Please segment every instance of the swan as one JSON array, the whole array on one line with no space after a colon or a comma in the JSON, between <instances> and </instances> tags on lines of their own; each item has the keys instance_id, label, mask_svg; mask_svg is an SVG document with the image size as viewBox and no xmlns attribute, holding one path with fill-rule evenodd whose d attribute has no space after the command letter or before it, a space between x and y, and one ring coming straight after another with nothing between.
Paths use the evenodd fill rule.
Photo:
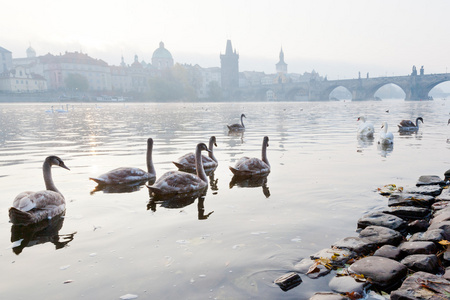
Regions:
<instances>
[{"instance_id":1,"label":"swan","mask_svg":"<svg viewBox=\"0 0 450 300\"><path fill-rule=\"evenodd\" d=\"M213 152L213 147L216 146L217 148L216 139L215 135L210 137L209 144L209 149L208 156L202 155L202 162L205 172L210 172L217 168L218 164L218 161ZM173 162L177 167L180 171L194 172L196 171L195 154L191 152L179 158L177 162Z\"/></svg>"},{"instance_id":2,"label":"swan","mask_svg":"<svg viewBox=\"0 0 450 300\"><path fill-rule=\"evenodd\" d=\"M374 127L372 123L368 122L366 122L366 120L364 116L360 116L357 120L357 121L361 121L358 128L358 134L359 136L368 137L373 137L374 133Z\"/></svg>"},{"instance_id":3,"label":"swan","mask_svg":"<svg viewBox=\"0 0 450 300\"><path fill-rule=\"evenodd\" d=\"M149 138L147 141L147 152L146 156L147 164L147 172L139 168L123 167L117 168L99 176L95 178L92 177L88 179L95 181L99 185L131 184L132 183L148 181L156 179L156 174L152 159L153 139Z\"/></svg>"},{"instance_id":4,"label":"swan","mask_svg":"<svg viewBox=\"0 0 450 300\"><path fill-rule=\"evenodd\" d=\"M261 176L266 175L270 173L270 165L267 158L266 150L269 145L269 139L266 135L263 140L262 149L262 159L254 158L243 157L236 163L234 167L229 167L233 174L236 176L244 177L258 175L256 176Z\"/></svg>"},{"instance_id":5,"label":"swan","mask_svg":"<svg viewBox=\"0 0 450 300\"><path fill-rule=\"evenodd\" d=\"M53 165L61 167L65 169L70 170L58 156L48 156L43 163L43 174L46 190L35 192L28 191L20 193L13 201L13 205L9 210L10 221L14 224L26 225L40 222L45 219L50 219L61 214L65 211L65 201L64 197L56 187L52 179L51 168Z\"/></svg>"},{"instance_id":6,"label":"swan","mask_svg":"<svg viewBox=\"0 0 450 300\"><path fill-rule=\"evenodd\" d=\"M201 157L201 151L204 150L209 152L210 151L204 143L199 143L196 147L195 155L196 169L196 175L190 173L179 171L169 171L164 174L151 186L146 185L150 190L152 196L172 196L183 194L188 194L201 191L208 187L208 179L204 170Z\"/></svg>"},{"instance_id":7,"label":"swan","mask_svg":"<svg viewBox=\"0 0 450 300\"><path fill-rule=\"evenodd\" d=\"M419 117L417 118L416 119L416 124L415 124L410 120L402 120L398 126L399 127L399 131L417 131L419 128L419 122L420 120L423 124L423 118Z\"/></svg>"},{"instance_id":8,"label":"swan","mask_svg":"<svg viewBox=\"0 0 450 300\"><path fill-rule=\"evenodd\" d=\"M244 122L243 124L243 120L244 116L246 118L245 114L241 114L240 121L241 119L241 124L237 124L227 125L228 129L231 131L244 131L245 129Z\"/></svg>"},{"instance_id":9,"label":"swan","mask_svg":"<svg viewBox=\"0 0 450 300\"><path fill-rule=\"evenodd\" d=\"M393 132L388 132L388 123L385 121L384 121L381 128L383 129L380 133L379 137L378 144L387 145L393 144L393 141L394 137L392 133Z\"/></svg>"}]
</instances>

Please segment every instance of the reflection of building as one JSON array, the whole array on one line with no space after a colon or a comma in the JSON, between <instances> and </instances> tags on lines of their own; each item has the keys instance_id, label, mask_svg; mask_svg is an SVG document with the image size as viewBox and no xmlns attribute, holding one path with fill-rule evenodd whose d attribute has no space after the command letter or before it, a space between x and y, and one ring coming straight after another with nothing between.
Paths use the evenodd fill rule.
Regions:
<instances>
[{"instance_id":1,"label":"reflection of building","mask_svg":"<svg viewBox=\"0 0 450 300\"><path fill-rule=\"evenodd\" d=\"M2 73L12 68L13 64L12 63L12 52L4 48L0 47L0 73Z\"/></svg>"},{"instance_id":2,"label":"reflection of building","mask_svg":"<svg viewBox=\"0 0 450 300\"><path fill-rule=\"evenodd\" d=\"M231 41L227 39L227 42L225 54L220 54L221 64L221 84L222 88L226 93L238 88L239 88L239 65L238 67L239 54L236 53L236 50L233 51Z\"/></svg>"},{"instance_id":3,"label":"reflection of building","mask_svg":"<svg viewBox=\"0 0 450 300\"><path fill-rule=\"evenodd\" d=\"M153 52L152 59L152 63L153 67L159 70L169 69L169 68L173 67L174 63L171 53L164 47L164 43L161 41L158 48Z\"/></svg>"}]
</instances>

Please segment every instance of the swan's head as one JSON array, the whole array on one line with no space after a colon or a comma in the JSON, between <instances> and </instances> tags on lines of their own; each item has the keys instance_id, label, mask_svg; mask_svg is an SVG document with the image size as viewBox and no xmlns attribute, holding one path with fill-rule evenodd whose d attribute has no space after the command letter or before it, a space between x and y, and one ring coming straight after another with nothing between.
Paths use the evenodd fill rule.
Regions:
<instances>
[{"instance_id":1,"label":"swan's head","mask_svg":"<svg viewBox=\"0 0 450 300\"><path fill-rule=\"evenodd\" d=\"M196 150L199 151L204 151L202 150L209 152L211 152L206 145L207 144L201 143L200 142L197 146Z\"/></svg>"},{"instance_id":2,"label":"swan's head","mask_svg":"<svg viewBox=\"0 0 450 300\"><path fill-rule=\"evenodd\" d=\"M148 138L147 142L147 146L150 147L154 146L153 145L153 139L152 138Z\"/></svg>"},{"instance_id":3,"label":"swan's head","mask_svg":"<svg viewBox=\"0 0 450 300\"><path fill-rule=\"evenodd\" d=\"M216 148L217 146L216 141L216 137L215 136L211 136L210 141L210 146L212 142Z\"/></svg>"},{"instance_id":4,"label":"swan's head","mask_svg":"<svg viewBox=\"0 0 450 300\"><path fill-rule=\"evenodd\" d=\"M245 114L241 114L241 118L244 117L246 118Z\"/></svg>"},{"instance_id":5,"label":"swan's head","mask_svg":"<svg viewBox=\"0 0 450 300\"><path fill-rule=\"evenodd\" d=\"M358 117L357 121L360 121L365 122L366 120L364 116L359 116L361 117Z\"/></svg>"},{"instance_id":6,"label":"swan's head","mask_svg":"<svg viewBox=\"0 0 450 300\"><path fill-rule=\"evenodd\" d=\"M269 140L268 136L265 136L263 140L263 145L267 146L268 148L269 144Z\"/></svg>"},{"instance_id":7,"label":"swan's head","mask_svg":"<svg viewBox=\"0 0 450 300\"><path fill-rule=\"evenodd\" d=\"M418 121L421 121L423 124L424 122L422 117L418 117L416 121L416 124L418 124Z\"/></svg>"},{"instance_id":8,"label":"swan's head","mask_svg":"<svg viewBox=\"0 0 450 300\"><path fill-rule=\"evenodd\" d=\"M383 123L382 121L382 124L381 128L383 129L384 127L384 131L387 132L388 128L388 124L385 120Z\"/></svg>"},{"instance_id":9,"label":"swan's head","mask_svg":"<svg viewBox=\"0 0 450 300\"><path fill-rule=\"evenodd\" d=\"M55 156L50 156L46 158L46 162L48 162L52 167L53 165L61 167L65 169L70 170L59 157Z\"/></svg>"}]
</instances>

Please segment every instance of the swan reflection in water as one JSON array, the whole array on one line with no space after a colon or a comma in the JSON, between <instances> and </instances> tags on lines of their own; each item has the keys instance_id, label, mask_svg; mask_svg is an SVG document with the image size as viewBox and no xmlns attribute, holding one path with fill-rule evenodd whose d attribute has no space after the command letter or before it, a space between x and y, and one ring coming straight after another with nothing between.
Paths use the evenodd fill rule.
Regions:
<instances>
[{"instance_id":1,"label":"swan reflection in water","mask_svg":"<svg viewBox=\"0 0 450 300\"><path fill-rule=\"evenodd\" d=\"M266 198L270 198L270 193L269 188L267 185L267 179L268 175L262 176L241 177L234 175L229 185L230 189L234 187L235 186L243 188L262 187L263 194L264 194Z\"/></svg>"},{"instance_id":2,"label":"swan reflection in water","mask_svg":"<svg viewBox=\"0 0 450 300\"><path fill-rule=\"evenodd\" d=\"M96 193L101 191L104 193L130 193L138 191L146 184L150 185L154 183L156 178L152 179L154 180L137 182L132 184L128 184L106 185L98 185L89 193L92 195Z\"/></svg>"},{"instance_id":3,"label":"swan reflection in water","mask_svg":"<svg viewBox=\"0 0 450 300\"><path fill-rule=\"evenodd\" d=\"M359 147L362 148L367 148L373 145L375 139L372 135L371 137L363 136L359 135L358 137L357 135L358 143Z\"/></svg>"},{"instance_id":4,"label":"swan reflection in water","mask_svg":"<svg viewBox=\"0 0 450 300\"><path fill-rule=\"evenodd\" d=\"M377 144L377 148L380 152L380 155L383 157L387 157L391 152L392 154L393 148L393 144Z\"/></svg>"},{"instance_id":5,"label":"swan reflection in water","mask_svg":"<svg viewBox=\"0 0 450 300\"><path fill-rule=\"evenodd\" d=\"M190 205L195 202L196 199L198 199L198 205L197 203L198 211L198 219L203 220L207 219L214 211L205 214L204 204L207 188L206 189L188 194L178 195L167 197L155 196L150 193L150 199L147 205L147 210L152 210L150 211L156 212L156 208L158 204L162 207L169 209L179 209Z\"/></svg>"},{"instance_id":6,"label":"swan reflection in water","mask_svg":"<svg viewBox=\"0 0 450 300\"><path fill-rule=\"evenodd\" d=\"M29 247L50 242L54 244L56 250L66 247L68 243L72 241L76 232L69 234L58 234L63 225L64 219L64 215L58 216L51 219L46 219L34 224L26 225L12 225L11 230L11 241L13 244L13 252L18 255L22 252L25 247Z\"/></svg>"}]
</instances>

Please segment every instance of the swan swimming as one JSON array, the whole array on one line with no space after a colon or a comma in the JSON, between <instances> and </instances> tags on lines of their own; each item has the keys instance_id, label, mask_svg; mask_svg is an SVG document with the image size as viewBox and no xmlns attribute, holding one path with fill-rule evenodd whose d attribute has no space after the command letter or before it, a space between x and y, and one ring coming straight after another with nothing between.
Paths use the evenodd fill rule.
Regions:
<instances>
[{"instance_id":1,"label":"swan swimming","mask_svg":"<svg viewBox=\"0 0 450 300\"><path fill-rule=\"evenodd\" d=\"M402 120L398 126L400 132L401 131L418 131L419 127L419 122L420 120L423 124L423 119L422 117L418 117L417 119L416 117L416 121L415 125L411 120Z\"/></svg>"},{"instance_id":2,"label":"swan swimming","mask_svg":"<svg viewBox=\"0 0 450 300\"><path fill-rule=\"evenodd\" d=\"M266 175L270 173L270 166L269 162L267 158L267 148L269 145L269 139L266 135L263 139L262 150L262 159L255 158L243 157L236 163L234 167L229 166L229 168L235 176L239 176L243 177L248 176L261 176Z\"/></svg>"},{"instance_id":3,"label":"swan swimming","mask_svg":"<svg viewBox=\"0 0 450 300\"><path fill-rule=\"evenodd\" d=\"M390 145L394 143L393 142L394 137L392 133L393 132L388 132L388 124L385 120L382 124L382 129L380 132L379 137L378 144L386 145Z\"/></svg>"},{"instance_id":4,"label":"swan swimming","mask_svg":"<svg viewBox=\"0 0 450 300\"><path fill-rule=\"evenodd\" d=\"M50 219L61 214L65 211L65 198L56 187L53 181L51 171L51 166L58 166L68 170L70 170L58 156L48 156L43 163L43 174L46 190L35 192L28 191L20 193L13 201L13 205L9 210L9 216L12 223L15 224L26 225L40 222L45 219Z\"/></svg>"},{"instance_id":5,"label":"swan swimming","mask_svg":"<svg viewBox=\"0 0 450 300\"><path fill-rule=\"evenodd\" d=\"M170 171L163 174L152 186L147 186L150 190L152 196L170 196L183 195L201 191L207 188L208 184L208 179L204 170L201 157L201 151L210 151L204 143L199 143L196 147L195 155L196 169L196 175L190 173L179 171Z\"/></svg>"},{"instance_id":6,"label":"swan swimming","mask_svg":"<svg viewBox=\"0 0 450 300\"><path fill-rule=\"evenodd\" d=\"M202 155L202 159L203 167L206 173L209 173L217 168L218 164L218 161L213 152L213 147L216 146L217 148L216 139L215 135L210 137L209 144L209 149L208 156ZM173 162L177 167L181 171L192 172L196 172L195 153L191 152L179 158L177 162Z\"/></svg>"},{"instance_id":7,"label":"swan swimming","mask_svg":"<svg viewBox=\"0 0 450 300\"><path fill-rule=\"evenodd\" d=\"M372 123L368 122L366 122L366 120L364 116L360 116L357 120L362 122L359 124L358 131L357 131L359 136L364 137L373 137L374 133L374 127Z\"/></svg>"},{"instance_id":8,"label":"swan swimming","mask_svg":"<svg viewBox=\"0 0 450 300\"><path fill-rule=\"evenodd\" d=\"M230 132L231 131L244 131L245 129L245 127L243 121L244 116L246 118L245 114L241 114L240 121L241 119L241 124L237 124L227 125L227 126Z\"/></svg>"},{"instance_id":9,"label":"swan swimming","mask_svg":"<svg viewBox=\"0 0 450 300\"><path fill-rule=\"evenodd\" d=\"M128 184L153 180L156 178L156 172L154 167L152 157L153 141L152 137L147 140L147 153L146 157L147 167L147 172L139 168L129 167L123 167L117 168L99 176L94 178L92 177L88 179L95 181L97 184L102 185Z\"/></svg>"}]
</instances>

